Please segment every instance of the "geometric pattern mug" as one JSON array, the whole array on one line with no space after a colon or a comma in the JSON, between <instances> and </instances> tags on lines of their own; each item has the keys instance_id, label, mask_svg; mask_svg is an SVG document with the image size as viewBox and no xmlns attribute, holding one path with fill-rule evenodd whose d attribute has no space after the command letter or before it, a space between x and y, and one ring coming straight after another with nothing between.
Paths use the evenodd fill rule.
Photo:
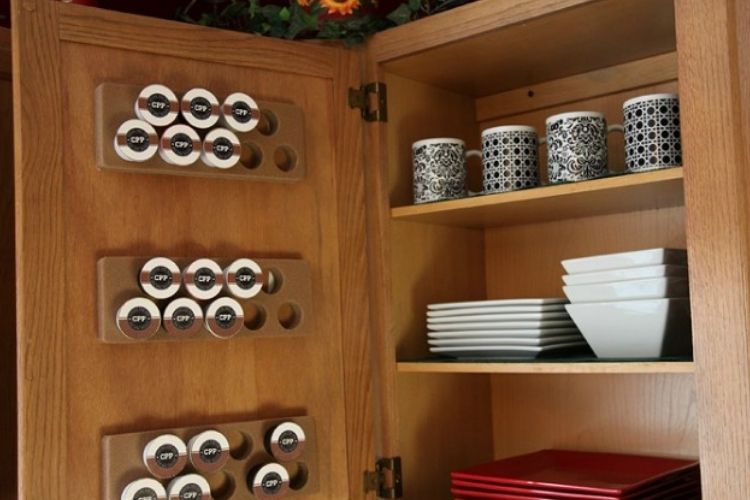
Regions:
<instances>
[{"instance_id":1,"label":"geometric pattern mug","mask_svg":"<svg viewBox=\"0 0 750 500\"><path fill-rule=\"evenodd\" d=\"M537 131L532 127L511 125L491 128L482 132L483 189L484 194L511 191L532 187L539 186L538 145Z\"/></svg>"},{"instance_id":2,"label":"geometric pattern mug","mask_svg":"<svg viewBox=\"0 0 750 500\"><path fill-rule=\"evenodd\" d=\"M631 172L636 172L682 165L682 154L680 132L679 102L677 94L653 94L638 97L628 100L623 104L625 140L626 171Z\"/></svg>"}]
</instances>

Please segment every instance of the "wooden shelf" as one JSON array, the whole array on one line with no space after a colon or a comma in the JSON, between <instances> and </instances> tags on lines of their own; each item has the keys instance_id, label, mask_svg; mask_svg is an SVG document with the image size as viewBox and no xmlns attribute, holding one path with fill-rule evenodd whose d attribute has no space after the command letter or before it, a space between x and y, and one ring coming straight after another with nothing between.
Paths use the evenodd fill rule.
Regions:
<instances>
[{"instance_id":1,"label":"wooden shelf","mask_svg":"<svg viewBox=\"0 0 750 500\"><path fill-rule=\"evenodd\" d=\"M636 374L659 373L694 373L694 363L690 361L621 361L609 362L596 360L569 362L561 361L509 362L485 362L442 360L429 360L425 361L404 361L397 364L399 373L455 373L478 374Z\"/></svg>"},{"instance_id":2,"label":"wooden shelf","mask_svg":"<svg viewBox=\"0 0 750 500\"><path fill-rule=\"evenodd\" d=\"M478 228L504 226L549 221L678 206L683 205L683 167L655 171L615 176L583 182L543 187L511 192L433 203L392 208L391 214L394 219L406 221L441 225Z\"/></svg>"}]
</instances>

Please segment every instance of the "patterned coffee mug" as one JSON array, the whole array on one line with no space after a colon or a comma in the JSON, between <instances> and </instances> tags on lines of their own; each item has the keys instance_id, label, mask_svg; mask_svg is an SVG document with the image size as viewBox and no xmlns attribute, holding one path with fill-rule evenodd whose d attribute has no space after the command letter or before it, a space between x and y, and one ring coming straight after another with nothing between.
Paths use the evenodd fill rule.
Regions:
<instances>
[{"instance_id":1,"label":"patterned coffee mug","mask_svg":"<svg viewBox=\"0 0 750 500\"><path fill-rule=\"evenodd\" d=\"M476 150L467 151L463 140L452 138L435 138L418 141L412 145L414 176L414 204L461 198L466 196L466 158L473 156L481 157L481 152Z\"/></svg>"},{"instance_id":2,"label":"patterned coffee mug","mask_svg":"<svg viewBox=\"0 0 750 500\"><path fill-rule=\"evenodd\" d=\"M682 166L682 155L680 131L679 100L677 94L650 94L627 100L623 105L625 135L626 171L635 172L678 166Z\"/></svg>"},{"instance_id":3,"label":"patterned coffee mug","mask_svg":"<svg viewBox=\"0 0 750 500\"><path fill-rule=\"evenodd\" d=\"M608 174L608 159L607 138L608 132L617 131L623 132L623 127L619 125L613 125L608 128L603 114L596 112L570 112L552 116L546 119L547 136L542 142L546 140L548 147L548 172L550 184L565 182L572 182L597 178Z\"/></svg>"},{"instance_id":4,"label":"patterned coffee mug","mask_svg":"<svg viewBox=\"0 0 750 500\"><path fill-rule=\"evenodd\" d=\"M483 131L482 136L483 184L484 193L493 193L511 191L532 187L539 185L538 149L538 139L536 129L528 126L512 125L491 128Z\"/></svg>"}]
</instances>

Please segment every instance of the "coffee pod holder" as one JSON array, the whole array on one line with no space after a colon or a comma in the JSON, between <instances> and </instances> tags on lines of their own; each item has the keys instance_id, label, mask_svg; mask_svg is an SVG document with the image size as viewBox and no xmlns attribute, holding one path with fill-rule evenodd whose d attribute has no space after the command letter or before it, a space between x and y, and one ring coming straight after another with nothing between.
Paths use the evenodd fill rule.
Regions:
<instances>
[{"instance_id":1,"label":"coffee pod holder","mask_svg":"<svg viewBox=\"0 0 750 500\"><path fill-rule=\"evenodd\" d=\"M286 181L298 181L304 179L306 172L304 125L304 114L302 108L293 104L270 101L257 101L263 117L260 125L250 132L234 132L240 141L242 153L239 162L231 168L218 168L207 165L200 159L191 165L180 166L167 163L158 154L143 162L127 161L116 153L113 142L119 128L125 121L135 118L133 106L144 86L110 83L102 83L95 91L95 118L97 162L98 169L124 172L208 177L241 180ZM210 130L196 130L202 137ZM250 89L234 89L252 95ZM160 127L159 136L164 131ZM184 89L179 95L190 89Z\"/></svg>"},{"instance_id":2,"label":"coffee pod holder","mask_svg":"<svg viewBox=\"0 0 750 500\"><path fill-rule=\"evenodd\" d=\"M295 417L291 418L242 422L196 427L190 427L104 436L102 440L103 474L103 498L109 500L119 500L123 491L131 482L143 478L153 478L143 463L143 450L150 441L162 435L173 433L187 443L194 437L206 431L213 430L220 432L230 441L229 458L223 468L208 474L195 470L190 461L176 477L188 474L199 474L209 481L213 500L258 500L252 493L247 480L251 473L266 464L279 463L288 471L290 478L289 489L284 497L315 494L319 491L319 464L315 422L313 417ZM281 462L272 456L267 444L268 436L277 426L290 421L303 428L306 436L306 445L303 454L293 461ZM166 488L170 479L157 479Z\"/></svg>"},{"instance_id":3,"label":"coffee pod holder","mask_svg":"<svg viewBox=\"0 0 750 500\"><path fill-rule=\"evenodd\" d=\"M314 330L312 307L312 280L308 264L302 259L252 259L261 266L268 286L252 299L235 299L242 305L244 312L244 326L232 339L252 337L287 336L307 335ZM141 342L203 340L226 341L215 337L204 326L193 335L176 337L168 334L163 324L155 335L146 340L138 340L127 337L117 328L117 313L121 306L131 299L147 296L138 283L141 269L151 257L102 257L97 264L98 282L98 328L100 341L107 343L128 343ZM183 286L173 298L162 300L152 299L163 313L169 303L179 297L190 297ZM183 270L196 259L190 258L172 258ZM224 269L234 262L235 258L213 258ZM197 301L205 311L213 300ZM232 297L226 287L218 297Z\"/></svg>"}]
</instances>

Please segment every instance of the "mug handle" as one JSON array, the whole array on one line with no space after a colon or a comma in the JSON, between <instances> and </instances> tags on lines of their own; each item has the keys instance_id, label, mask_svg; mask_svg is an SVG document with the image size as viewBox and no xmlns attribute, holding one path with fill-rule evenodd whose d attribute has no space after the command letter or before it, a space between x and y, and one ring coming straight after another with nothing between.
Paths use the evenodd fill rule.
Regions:
<instances>
[{"instance_id":1,"label":"mug handle","mask_svg":"<svg viewBox=\"0 0 750 500\"><path fill-rule=\"evenodd\" d=\"M482 157L482 150L467 150L465 154L465 159L473 157L478 157L481 161ZM476 191L467 190L467 196L470 197L482 195L484 191L474 192Z\"/></svg>"},{"instance_id":2,"label":"mug handle","mask_svg":"<svg viewBox=\"0 0 750 500\"><path fill-rule=\"evenodd\" d=\"M617 132L624 133L624 129L623 125L617 124L613 124L608 126L607 131L608 133Z\"/></svg>"}]
</instances>

